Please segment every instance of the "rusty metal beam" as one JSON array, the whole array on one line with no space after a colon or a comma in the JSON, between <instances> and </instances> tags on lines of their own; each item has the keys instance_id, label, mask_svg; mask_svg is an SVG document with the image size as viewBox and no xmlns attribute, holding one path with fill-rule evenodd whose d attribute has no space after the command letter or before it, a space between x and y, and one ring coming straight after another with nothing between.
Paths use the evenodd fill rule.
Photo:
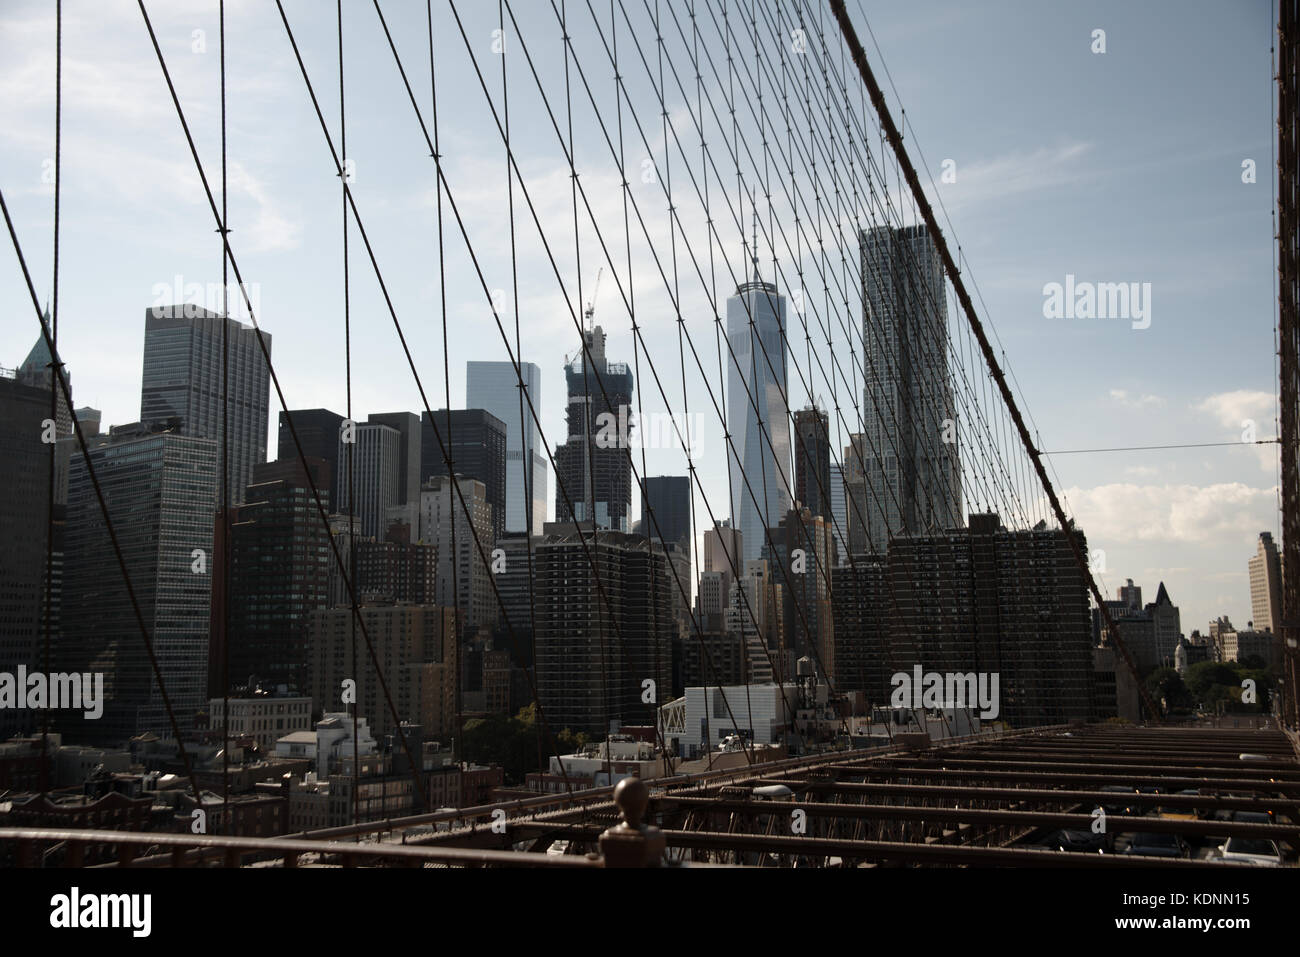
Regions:
<instances>
[{"instance_id":1,"label":"rusty metal beam","mask_svg":"<svg viewBox=\"0 0 1300 957\"><path fill-rule=\"evenodd\" d=\"M1287 769L1262 762L1241 762L1232 768L1191 763L1168 767L1153 767L1143 762L1104 762L1028 761L1003 759L918 756L892 759L881 764L910 772L934 767L1020 770L1076 772L1098 770L1113 774L1144 772L1151 777L1165 775L1217 777L1233 780L1269 779L1281 783L1293 783L1300 786L1300 771L1293 764Z\"/></svg>"},{"instance_id":2,"label":"rusty metal beam","mask_svg":"<svg viewBox=\"0 0 1300 957\"><path fill-rule=\"evenodd\" d=\"M526 866L599 867L602 863L582 857L559 858L555 856L501 851L403 845L305 841L280 838L262 838L39 828L0 828L0 844L12 842L18 845L20 860L41 842L60 842L117 845L120 859L127 863L139 848L157 845L163 848L197 848L218 850L229 862L235 855L269 853L282 856L288 853L340 856L346 863L369 858L396 864L434 862L465 866Z\"/></svg>"},{"instance_id":3,"label":"rusty metal beam","mask_svg":"<svg viewBox=\"0 0 1300 957\"><path fill-rule=\"evenodd\" d=\"M684 798L676 797L659 800L651 805L665 811L696 807L750 815L771 815L788 818L795 808L802 810L810 817L845 819L886 819L964 823L1016 824L1031 828L1047 827L1067 829L1089 830L1093 822L1090 814L1002 809L962 808L932 806L847 804L794 801L766 802L737 799ZM1138 816L1107 815L1107 828L1111 833L1146 832L1170 833L1200 836L1233 836L1267 838L1295 841L1300 837L1300 825L1181 820Z\"/></svg>"},{"instance_id":4,"label":"rusty metal beam","mask_svg":"<svg viewBox=\"0 0 1300 957\"><path fill-rule=\"evenodd\" d=\"M1218 796L1195 796L1175 794L1149 795L1136 793L1126 794L1079 789L1001 788L974 786L912 785L869 782L829 782L775 777L761 779L759 785L783 784L797 793L803 791L818 794L868 795L944 799L990 800L1061 801L1093 806L1118 804L1197 809L1251 810L1287 813L1300 823L1300 802L1279 798L1257 798ZM675 799L667 796L664 801Z\"/></svg>"},{"instance_id":5,"label":"rusty metal beam","mask_svg":"<svg viewBox=\"0 0 1300 957\"><path fill-rule=\"evenodd\" d=\"M922 865L1117 868L1158 869L1162 868L1223 869L1231 866L1222 862L1151 858L1123 855L1098 855L964 845L869 841L678 830L665 829L663 833L669 847L735 853L779 854L794 857L823 857L836 856L857 861L883 861ZM556 839L591 840L597 829L573 825L555 834ZM522 833L528 831L528 824L513 825Z\"/></svg>"},{"instance_id":6,"label":"rusty metal beam","mask_svg":"<svg viewBox=\"0 0 1300 957\"><path fill-rule=\"evenodd\" d=\"M1283 794L1292 797L1300 797L1300 785L1285 782L1251 781L1212 778L1096 773L1054 773L1001 770L989 770L930 768L871 768L855 769L861 774L898 777L986 781L1008 781L1047 785L1055 783L1137 786L1163 786L1175 789L1209 788L1228 791L1249 790Z\"/></svg>"}]
</instances>

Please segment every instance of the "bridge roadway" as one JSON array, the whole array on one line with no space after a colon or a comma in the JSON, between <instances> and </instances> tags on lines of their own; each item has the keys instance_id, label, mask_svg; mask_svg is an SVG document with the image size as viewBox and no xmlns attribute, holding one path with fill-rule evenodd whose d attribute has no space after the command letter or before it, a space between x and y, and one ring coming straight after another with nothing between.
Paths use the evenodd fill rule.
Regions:
<instances>
[{"instance_id":1,"label":"bridge roadway","mask_svg":"<svg viewBox=\"0 0 1300 957\"><path fill-rule=\"evenodd\" d=\"M1231 836L1268 838L1278 843L1289 867L1300 850L1300 745L1295 735L1242 718L1236 727L1059 726L932 742L921 740L873 750L834 752L650 781L644 820L662 831L668 864L740 866L932 866L1225 867L1216 847ZM600 866L599 836L622 819L610 787L543 796L265 839L113 832L124 865L140 867L199 866ZM65 840L75 862L83 846L103 839L103 833L14 828L0 831L0 843L16 842L19 862L38 860L40 848ZM1189 850L1185 859L1152 858L1124 852L1136 832L1178 834ZM1060 850L1062 831L1077 832L1075 844L1088 842L1098 805L1106 809L1104 832L1093 838L1105 852ZM1265 819L1233 820L1242 811L1261 812Z\"/></svg>"}]
</instances>

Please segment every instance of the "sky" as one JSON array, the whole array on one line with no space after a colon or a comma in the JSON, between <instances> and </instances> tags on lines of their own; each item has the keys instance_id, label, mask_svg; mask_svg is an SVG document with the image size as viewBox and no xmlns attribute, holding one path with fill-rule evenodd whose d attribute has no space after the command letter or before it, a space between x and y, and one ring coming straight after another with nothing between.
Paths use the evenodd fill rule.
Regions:
<instances>
[{"instance_id":1,"label":"sky","mask_svg":"<svg viewBox=\"0 0 1300 957\"><path fill-rule=\"evenodd\" d=\"M1226 613L1241 628L1250 617L1247 565L1260 530L1279 535L1277 447L1240 441L1277 435L1276 282L1273 237L1272 9L1269 2L931 3L848 3L896 118L905 109L907 144L953 248L960 248L981 318L992 331L1070 511L1087 535L1100 585L1110 596L1129 577L1152 599L1164 580L1187 633ZM380 3L431 138L435 87L444 175L440 255L436 167L371 2L343 2L347 142L354 197L385 284L381 289L355 222L350 233L351 402L354 415L423 408L385 299L386 288L432 408L464 405L467 360L505 360L515 349L542 369L541 424L552 448L564 439L563 361L578 348L578 321L603 266L594 319L609 332L608 355L634 365L644 412L691 411L693 452L713 517L727 517L726 451L707 385L718 386L714 315L746 269L747 217L714 107L725 117L726 54L716 40L725 0L697 0L707 141L722 172L710 179L699 156L689 2L565 3L573 49L567 102L559 0L516 2L502 38L497 4L434 2L435 74L431 84L424 3ZM103 409L105 424L138 419L144 311L164 297L217 306L222 254L215 224L136 2L64 0L59 339L77 404ZM226 2L229 215L232 249L266 331L288 407L347 409L340 190L333 160L274 3ZM54 3L7 0L0 10L0 179L42 301L53 284ZM210 183L220 191L219 43L216 0L146 3ZM339 146L338 39L333 3L291 0L283 4L337 150ZM1046 316L1044 287L1068 280L1149 287L1149 323ZM40 331L8 239L0 256L0 366L18 366ZM793 355L812 388L791 376L790 405L855 391ZM766 219L759 247L787 293L793 256ZM640 474L684 474L682 450L666 447L634 457ZM1059 454L1076 450L1229 442L1195 449ZM499 127L507 108L519 179L511 181ZM567 147L571 109L574 164L581 184L577 235ZM790 224L778 181L759 210ZM616 49L631 108L618 109L610 53ZM653 16L666 37L662 112ZM700 358L680 349L674 295ZM733 30L748 31L751 3L730 4ZM682 232L671 229L664 183L671 182ZM827 9L812 3L810 22L835 35ZM747 126L743 139L762 166L761 137ZM710 182L712 229L697 191ZM697 523L707 527L711 513L697 493ZM842 355L835 329L824 356Z\"/></svg>"}]
</instances>

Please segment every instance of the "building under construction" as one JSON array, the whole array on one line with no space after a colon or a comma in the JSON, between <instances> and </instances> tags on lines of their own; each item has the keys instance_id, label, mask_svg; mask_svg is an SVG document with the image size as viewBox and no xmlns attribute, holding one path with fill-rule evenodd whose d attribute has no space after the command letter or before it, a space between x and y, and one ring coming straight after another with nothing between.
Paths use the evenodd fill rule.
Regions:
<instances>
[{"instance_id":1,"label":"building under construction","mask_svg":"<svg viewBox=\"0 0 1300 957\"><path fill-rule=\"evenodd\" d=\"M557 474L556 521L594 522L599 527L628 533L631 492L630 449L633 376L626 363L608 363L605 353L606 336L600 325L584 332L586 347L565 365L567 392L567 441L556 448L555 463Z\"/></svg>"}]
</instances>

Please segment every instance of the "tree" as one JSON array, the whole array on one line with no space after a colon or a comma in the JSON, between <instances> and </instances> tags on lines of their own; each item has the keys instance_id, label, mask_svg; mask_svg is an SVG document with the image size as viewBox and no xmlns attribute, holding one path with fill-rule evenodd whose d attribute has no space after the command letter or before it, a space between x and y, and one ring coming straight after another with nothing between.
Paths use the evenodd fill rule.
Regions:
<instances>
[{"instance_id":1,"label":"tree","mask_svg":"<svg viewBox=\"0 0 1300 957\"><path fill-rule=\"evenodd\" d=\"M1163 700L1170 710L1186 707L1189 702L1189 696L1182 678L1175 669L1167 667L1154 669L1147 677L1145 683L1146 688L1154 700Z\"/></svg>"},{"instance_id":2,"label":"tree","mask_svg":"<svg viewBox=\"0 0 1300 957\"><path fill-rule=\"evenodd\" d=\"M1193 698L1207 704L1207 699L1217 700L1224 695L1211 693L1214 687L1226 688L1234 685L1239 687L1239 681L1235 669L1228 663L1206 661L1193 664L1187 669L1183 679L1186 688Z\"/></svg>"}]
</instances>

